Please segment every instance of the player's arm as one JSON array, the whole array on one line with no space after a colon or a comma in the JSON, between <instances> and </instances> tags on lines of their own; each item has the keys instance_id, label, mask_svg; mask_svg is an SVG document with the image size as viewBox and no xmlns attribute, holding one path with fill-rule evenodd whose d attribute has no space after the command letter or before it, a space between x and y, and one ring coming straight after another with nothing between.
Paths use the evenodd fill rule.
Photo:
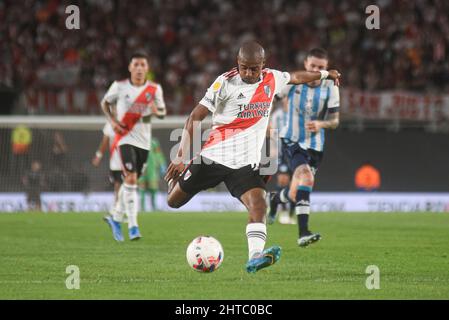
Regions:
<instances>
[{"instance_id":1,"label":"player's arm","mask_svg":"<svg viewBox=\"0 0 449 320\"><path fill-rule=\"evenodd\" d=\"M192 111L185 123L178 151L176 157L170 164L168 167L167 172L164 178L167 182L182 173L185 166L184 162L189 158L190 154L189 150L192 143L192 139L194 131L200 129L201 122L208 114L210 112L208 108L200 104L198 104Z\"/></svg>"},{"instance_id":2,"label":"player's arm","mask_svg":"<svg viewBox=\"0 0 449 320\"><path fill-rule=\"evenodd\" d=\"M112 111L112 104L107 101L104 98L101 103L101 106L102 110L106 117L108 122L110 123L115 133L120 134L124 134L126 131L126 127L124 124L117 120Z\"/></svg>"},{"instance_id":3,"label":"player's arm","mask_svg":"<svg viewBox=\"0 0 449 320\"><path fill-rule=\"evenodd\" d=\"M329 79L334 81L335 85L339 86L339 81L341 74L337 70L333 70L325 71L327 70L322 70L318 72L310 71L305 71L301 70L301 71L290 72L290 81L287 83L297 85L319 80Z\"/></svg>"},{"instance_id":4,"label":"player's arm","mask_svg":"<svg viewBox=\"0 0 449 320\"><path fill-rule=\"evenodd\" d=\"M111 125L115 133L122 134L126 133L126 127L124 124L117 120L112 110L113 105L117 102L119 93L119 88L118 83L114 81L106 93L104 97L101 102L101 108L107 119L107 120Z\"/></svg>"},{"instance_id":5,"label":"player's arm","mask_svg":"<svg viewBox=\"0 0 449 320\"><path fill-rule=\"evenodd\" d=\"M97 150L93 159L92 160L92 164L93 166L98 167L101 162L103 156L107 149L109 145L109 138L107 135L103 135L102 141L101 142Z\"/></svg>"},{"instance_id":6,"label":"player's arm","mask_svg":"<svg viewBox=\"0 0 449 320\"><path fill-rule=\"evenodd\" d=\"M328 107L325 120L317 120L308 122L305 124L308 131L315 132L319 131L321 129L336 129L339 125L339 107L340 103L339 88L336 86L332 86L330 89L330 95L329 100L327 103Z\"/></svg>"},{"instance_id":7,"label":"player's arm","mask_svg":"<svg viewBox=\"0 0 449 320\"><path fill-rule=\"evenodd\" d=\"M152 114L156 115L157 118L162 119L166 116L166 108L165 103L163 97L163 93L162 88L159 84L155 93L154 101L151 105L151 108Z\"/></svg>"},{"instance_id":8,"label":"player's arm","mask_svg":"<svg viewBox=\"0 0 449 320\"><path fill-rule=\"evenodd\" d=\"M311 121L306 123L306 128L308 131L315 132L319 131L321 129L336 129L339 125L339 111L328 114L328 115L326 120L319 120Z\"/></svg>"}]
</instances>

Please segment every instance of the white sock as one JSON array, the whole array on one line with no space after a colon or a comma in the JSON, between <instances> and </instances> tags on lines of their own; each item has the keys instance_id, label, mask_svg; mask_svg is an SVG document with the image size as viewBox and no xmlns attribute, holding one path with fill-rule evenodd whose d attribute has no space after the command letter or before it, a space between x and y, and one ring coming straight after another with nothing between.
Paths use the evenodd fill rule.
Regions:
<instances>
[{"instance_id":1,"label":"white sock","mask_svg":"<svg viewBox=\"0 0 449 320\"><path fill-rule=\"evenodd\" d=\"M113 221L114 220L118 222L124 222L124 215L126 210L123 198L123 192L124 188L123 184L122 184L119 189L117 196L117 199L112 210Z\"/></svg>"},{"instance_id":2,"label":"white sock","mask_svg":"<svg viewBox=\"0 0 449 320\"><path fill-rule=\"evenodd\" d=\"M123 185L123 198L125 206L125 211L128 217L128 228L134 227L138 226L137 222L138 208L138 202L137 185L129 185L125 183Z\"/></svg>"},{"instance_id":3,"label":"white sock","mask_svg":"<svg viewBox=\"0 0 449 320\"><path fill-rule=\"evenodd\" d=\"M248 241L248 248L249 260L256 254L262 253L264 249L265 244L267 235L267 229L265 223L249 223L246 228L246 233Z\"/></svg>"}]
</instances>

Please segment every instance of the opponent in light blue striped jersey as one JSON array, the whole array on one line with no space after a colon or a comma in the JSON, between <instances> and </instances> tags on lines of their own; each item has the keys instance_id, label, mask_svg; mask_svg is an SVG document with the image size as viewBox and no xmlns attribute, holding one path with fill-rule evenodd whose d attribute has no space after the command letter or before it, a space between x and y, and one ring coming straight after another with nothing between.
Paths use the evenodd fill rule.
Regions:
<instances>
[{"instance_id":1,"label":"opponent in light blue striped jersey","mask_svg":"<svg viewBox=\"0 0 449 320\"><path fill-rule=\"evenodd\" d=\"M278 171L276 175L276 190L279 191L289 186L291 178L291 173L285 160L282 153L281 142L279 135L276 134L271 141L271 143L273 154L277 154L278 162ZM288 108L288 98L286 97L277 103L279 106L272 112L270 121L271 129L275 129L278 133L285 127L287 126ZM296 224L296 218L294 213L295 209L295 203L290 203L289 205L285 204L281 205L284 215L279 217L279 222L282 224ZM274 218L268 216L267 223L271 224L275 222ZM287 208L288 207L289 211L287 214Z\"/></svg>"},{"instance_id":2,"label":"opponent in light blue striped jersey","mask_svg":"<svg viewBox=\"0 0 449 320\"><path fill-rule=\"evenodd\" d=\"M320 233L311 233L308 227L310 208L310 194L313 188L315 179L315 173L323 158L324 134L325 129L336 129L339 123L339 81L326 80L324 76L322 79L299 85L291 85L281 92L281 96L288 97L287 125L280 132L282 143L282 152L292 175L290 186L270 196L270 211L267 221L274 221L278 204L290 202L294 203L299 227L299 234L298 245L304 247L321 239ZM309 51L303 65L307 71L315 71L326 72L328 65L328 56L326 51L317 47Z\"/></svg>"},{"instance_id":3,"label":"opponent in light blue striped jersey","mask_svg":"<svg viewBox=\"0 0 449 320\"><path fill-rule=\"evenodd\" d=\"M303 150L312 149L318 151L323 151L325 138L324 131L326 127L322 121L326 119L326 115L333 118L338 117L339 104L339 90L332 80L323 80L313 84L293 85L283 92L283 95L288 97L288 103L287 122L280 133L280 137L284 139L288 144L293 143L298 143ZM309 130L307 126L316 127L317 130Z\"/></svg>"}]
</instances>

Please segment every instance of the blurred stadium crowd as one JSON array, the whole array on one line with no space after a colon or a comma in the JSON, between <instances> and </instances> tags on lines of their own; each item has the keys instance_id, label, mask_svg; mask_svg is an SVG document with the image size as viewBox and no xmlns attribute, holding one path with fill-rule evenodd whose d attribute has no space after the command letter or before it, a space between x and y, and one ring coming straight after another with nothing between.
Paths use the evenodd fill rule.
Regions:
<instances>
[{"instance_id":1,"label":"blurred stadium crowd","mask_svg":"<svg viewBox=\"0 0 449 320\"><path fill-rule=\"evenodd\" d=\"M258 1L220 0L157 0L149 1L91 0L75 1L53 0L0 0L0 86L21 90L44 87L84 87L105 90L113 80L127 77L127 57L135 50L145 50L151 54L153 77L163 85L171 114L185 114L193 107L216 76L233 66L239 44L249 38L258 39L265 47L269 57L266 65L284 70L301 68L305 52L312 47L322 46L330 52L332 66L342 70L344 86L366 90L406 89L416 91L437 92L449 89L449 2L444 0L424 0L408 1L380 0L376 2L380 9L380 30L368 30L365 26L365 9L373 1L343 0L338 1L320 0L308 1L288 0ZM81 30L68 30L65 26L66 17L65 7L71 4L79 5L81 16Z\"/></svg>"}]
</instances>

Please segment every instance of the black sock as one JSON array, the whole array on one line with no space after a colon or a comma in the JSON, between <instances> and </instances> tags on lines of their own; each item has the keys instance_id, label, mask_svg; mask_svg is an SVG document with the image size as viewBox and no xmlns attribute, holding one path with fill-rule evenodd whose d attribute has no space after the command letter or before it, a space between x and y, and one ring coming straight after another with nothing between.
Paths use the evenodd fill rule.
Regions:
<instances>
[{"instance_id":1,"label":"black sock","mask_svg":"<svg viewBox=\"0 0 449 320\"><path fill-rule=\"evenodd\" d=\"M308 233L308 226L309 214L301 214L297 215L299 230L299 235L300 237Z\"/></svg>"},{"instance_id":2,"label":"black sock","mask_svg":"<svg viewBox=\"0 0 449 320\"><path fill-rule=\"evenodd\" d=\"M294 203L290 201L289 204L289 216L292 217L295 215L295 205Z\"/></svg>"},{"instance_id":3,"label":"black sock","mask_svg":"<svg viewBox=\"0 0 449 320\"><path fill-rule=\"evenodd\" d=\"M308 226L310 207L310 188L300 186L297 191L296 198L297 201L295 206L298 222L299 235L300 237L308 232Z\"/></svg>"},{"instance_id":4,"label":"black sock","mask_svg":"<svg viewBox=\"0 0 449 320\"><path fill-rule=\"evenodd\" d=\"M274 201L270 201L274 204L276 204L276 206L284 202L281 201L281 193L284 193L284 197L285 195L288 199L288 187L286 187L279 190L277 190L273 198Z\"/></svg>"}]
</instances>

